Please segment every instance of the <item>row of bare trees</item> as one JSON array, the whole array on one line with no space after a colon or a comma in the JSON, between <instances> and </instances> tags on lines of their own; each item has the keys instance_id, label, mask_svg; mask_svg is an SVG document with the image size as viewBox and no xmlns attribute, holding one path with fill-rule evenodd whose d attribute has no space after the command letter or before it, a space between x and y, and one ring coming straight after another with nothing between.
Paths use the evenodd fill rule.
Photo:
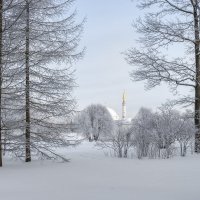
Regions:
<instances>
[{"instance_id":1,"label":"row of bare trees","mask_svg":"<svg viewBox=\"0 0 200 200\"><path fill-rule=\"evenodd\" d=\"M0 166L2 166L2 154L6 152L14 154L19 157L25 158L26 163L31 161L31 155L37 155L44 156L48 158L54 158L58 156L52 149L61 145L70 145L65 139L63 133L67 127L67 121L74 112L75 105L75 101L72 96L72 91L75 86L75 82L73 76L72 64L82 57L83 52L79 47L80 36L83 28L83 22L76 23L76 13L71 8L73 4L73 0L0 0Z\"/></svg>"},{"instance_id":2,"label":"row of bare trees","mask_svg":"<svg viewBox=\"0 0 200 200\"><path fill-rule=\"evenodd\" d=\"M196 130L193 119L193 114L188 110L184 113L180 113L180 111L176 110L174 106L170 101L169 103L164 104L155 112L152 111L146 108L141 108L135 117L131 121L122 120L114 121L107 108L101 105L90 105L80 113L76 119L76 123L78 124L80 134L89 140L97 142L97 145L106 149L110 149L113 155L122 158L136 156L140 159L145 157L154 158L168 158L174 155L179 154L185 157L189 147L193 153L195 130Z\"/></svg>"},{"instance_id":3,"label":"row of bare trees","mask_svg":"<svg viewBox=\"0 0 200 200\"><path fill-rule=\"evenodd\" d=\"M194 123L189 112L182 114L176 110L170 105L165 104L161 106L157 112L153 112L149 109L145 108L141 108L135 118L133 119L131 124L122 121L116 123L115 130L105 137L98 142L98 145L104 148L107 148L113 151L113 155L122 158L132 157L136 156L140 159L145 157L152 158L169 158L172 156L179 154L186 157L189 147L193 153L195 130Z\"/></svg>"},{"instance_id":4,"label":"row of bare trees","mask_svg":"<svg viewBox=\"0 0 200 200\"><path fill-rule=\"evenodd\" d=\"M133 120L131 129L133 134L133 143L137 153L137 157L140 158L146 157L153 158L168 158L179 152L181 156L186 156L187 151L189 147L193 148L194 139L195 133L195 127L190 112L186 111L188 112L182 114L176 110L169 104L165 104L159 108L158 112L155 113L150 110L142 107L137 115Z\"/></svg>"}]
</instances>

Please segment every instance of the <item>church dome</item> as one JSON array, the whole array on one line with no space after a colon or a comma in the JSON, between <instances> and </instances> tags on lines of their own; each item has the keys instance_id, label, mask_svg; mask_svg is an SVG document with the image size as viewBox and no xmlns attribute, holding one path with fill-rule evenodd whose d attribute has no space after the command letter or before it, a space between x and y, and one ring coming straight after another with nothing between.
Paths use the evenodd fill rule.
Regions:
<instances>
[{"instance_id":1,"label":"church dome","mask_svg":"<svg viewBox=\"0 0 200 200\"><path fill-rule=\"evenodd\" d=\"M119 116L113 109L106 107L111 116L113 120L118 120L121 118Z\"/></svg>"}]
</instances>

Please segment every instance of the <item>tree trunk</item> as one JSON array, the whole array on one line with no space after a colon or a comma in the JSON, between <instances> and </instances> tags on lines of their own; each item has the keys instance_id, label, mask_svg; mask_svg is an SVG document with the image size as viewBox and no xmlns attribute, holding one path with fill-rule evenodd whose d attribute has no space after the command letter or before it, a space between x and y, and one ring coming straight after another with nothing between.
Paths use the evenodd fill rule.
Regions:
<instances>
[{"instance_id":1,"label":"tree trunk","mask_svg":"<svg viewBox=\"0 0 200 200\"><path fill-rule=\"evenodd\" d=\"M188 145L184 144L183 149L183 156L186 156L187 150L187 146Z\"/></svg>"},{"instance_id":2,"label":"tree trunk","mask_svg":"<svg viewBox=\"0 0 200 200\"><path fill-rule=\"evenodd\" d=\"M26 79L25 92L26 106L25 104L26 110L26 122L25 139L25 144L26 144L25 148L26 148L25 162L30 162L31 160L30 140L30 79L29 75L30 71L29 60L29 49L30 43L29 39L30 31L29 25L30 21L29 4L29 0L26 0L26 42L25 59L25 67Z\"/></svg>"},{"instance_id":3,"label":"tree trunk","mask_svg":"<svg viewBox=\"0 0 200 200\"><path fill-rule=\"evenodd\" d=\"M195 151L196 153L200 153L200 60L199 60L200 58L199 53L200 55L199 49L200 51L199 44L199 26L198 9L197 5L198 5L197 1L195 1L194 12L194 20L195 38L195 55L196 73L196 78L195 95L195 125L197 129L196 133L195 134Z\"/></svg>"},{"instance_id":4,"label":"tree trunk","mask_svg":"<svg viewBox=\"0 0 200 200\"><path fill-rule=\"evenodd\" d=\"M93 139L94 137L94 141L98 141L98 137L100 137L98 135L94 135Z\"/></svg>"},{"instance_id":5,"label":"tree trunk","mask_svg":"<svg viewBox=\"0 0 200 200\"><path fill-rule=\"evenodd\" d=\"M124 158L127 158L128 156L128 149L126 147L124 150Z\"/></svg>"},{"instance_id":6,"label":"tree trunk","mask_svg":"<svg viewBox=\"0 0 200 200\"><path fill-rule=\"evenodd\" d=\"M0 0L0 167L2 167L2 51L3 45L2 41L3 29L3 15L2 17L3 13L3 0Z\"/></svg>"},{"instance_id":7,"label":"tree trunk","mask_svg":"<svg viewBox=\"0 0 200 200\"><path fill-rule=\"evenodd\" d=\"M121 158L122 158L122 149L120 147L118 150L118 157Z\"/></svg>"}]
</instances>

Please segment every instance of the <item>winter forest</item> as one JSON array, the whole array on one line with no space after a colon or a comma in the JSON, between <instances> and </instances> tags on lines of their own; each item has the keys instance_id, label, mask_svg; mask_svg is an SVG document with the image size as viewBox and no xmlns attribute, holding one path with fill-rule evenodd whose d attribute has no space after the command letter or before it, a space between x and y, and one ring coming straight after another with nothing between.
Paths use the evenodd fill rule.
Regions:
<instances>
[{"instance_id":1,"label":"winter forest","mask_svg":"<svg viewBox=\"0 0 200 200\"><path fill-rule=\"evenodd\" d=\"M101 0L94 1L88 0L0 0L0 200L108 200L199 200L200 160L200 2L196 0L117 0Z\"/></svg>"}]
</instances>

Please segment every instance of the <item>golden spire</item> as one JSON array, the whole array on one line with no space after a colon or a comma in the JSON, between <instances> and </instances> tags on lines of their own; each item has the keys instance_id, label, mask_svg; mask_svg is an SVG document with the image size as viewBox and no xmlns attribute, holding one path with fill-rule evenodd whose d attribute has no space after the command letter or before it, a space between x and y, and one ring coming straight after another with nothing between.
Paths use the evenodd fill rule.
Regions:
<instances>
[{"instance_id":1,"label":"golden spire","mask_svg":"<svg viewBox=\"0 0 200 200\"><path fill-rule=\"evenodd\" d=\"M123 94L123 98L122 99L124 104L126 101L126 94L124 90Z\"/></svg>"},{"instance_id":2,"label":"golden spire","mask_svg":"<svg viewBox=\"0 0 200 200\"><path fill-rule=\"evenodd\" d=\"M122 118L123 120L126 119L126 94L124 90L122 100Z\"/></svg>"}]
</instances>

